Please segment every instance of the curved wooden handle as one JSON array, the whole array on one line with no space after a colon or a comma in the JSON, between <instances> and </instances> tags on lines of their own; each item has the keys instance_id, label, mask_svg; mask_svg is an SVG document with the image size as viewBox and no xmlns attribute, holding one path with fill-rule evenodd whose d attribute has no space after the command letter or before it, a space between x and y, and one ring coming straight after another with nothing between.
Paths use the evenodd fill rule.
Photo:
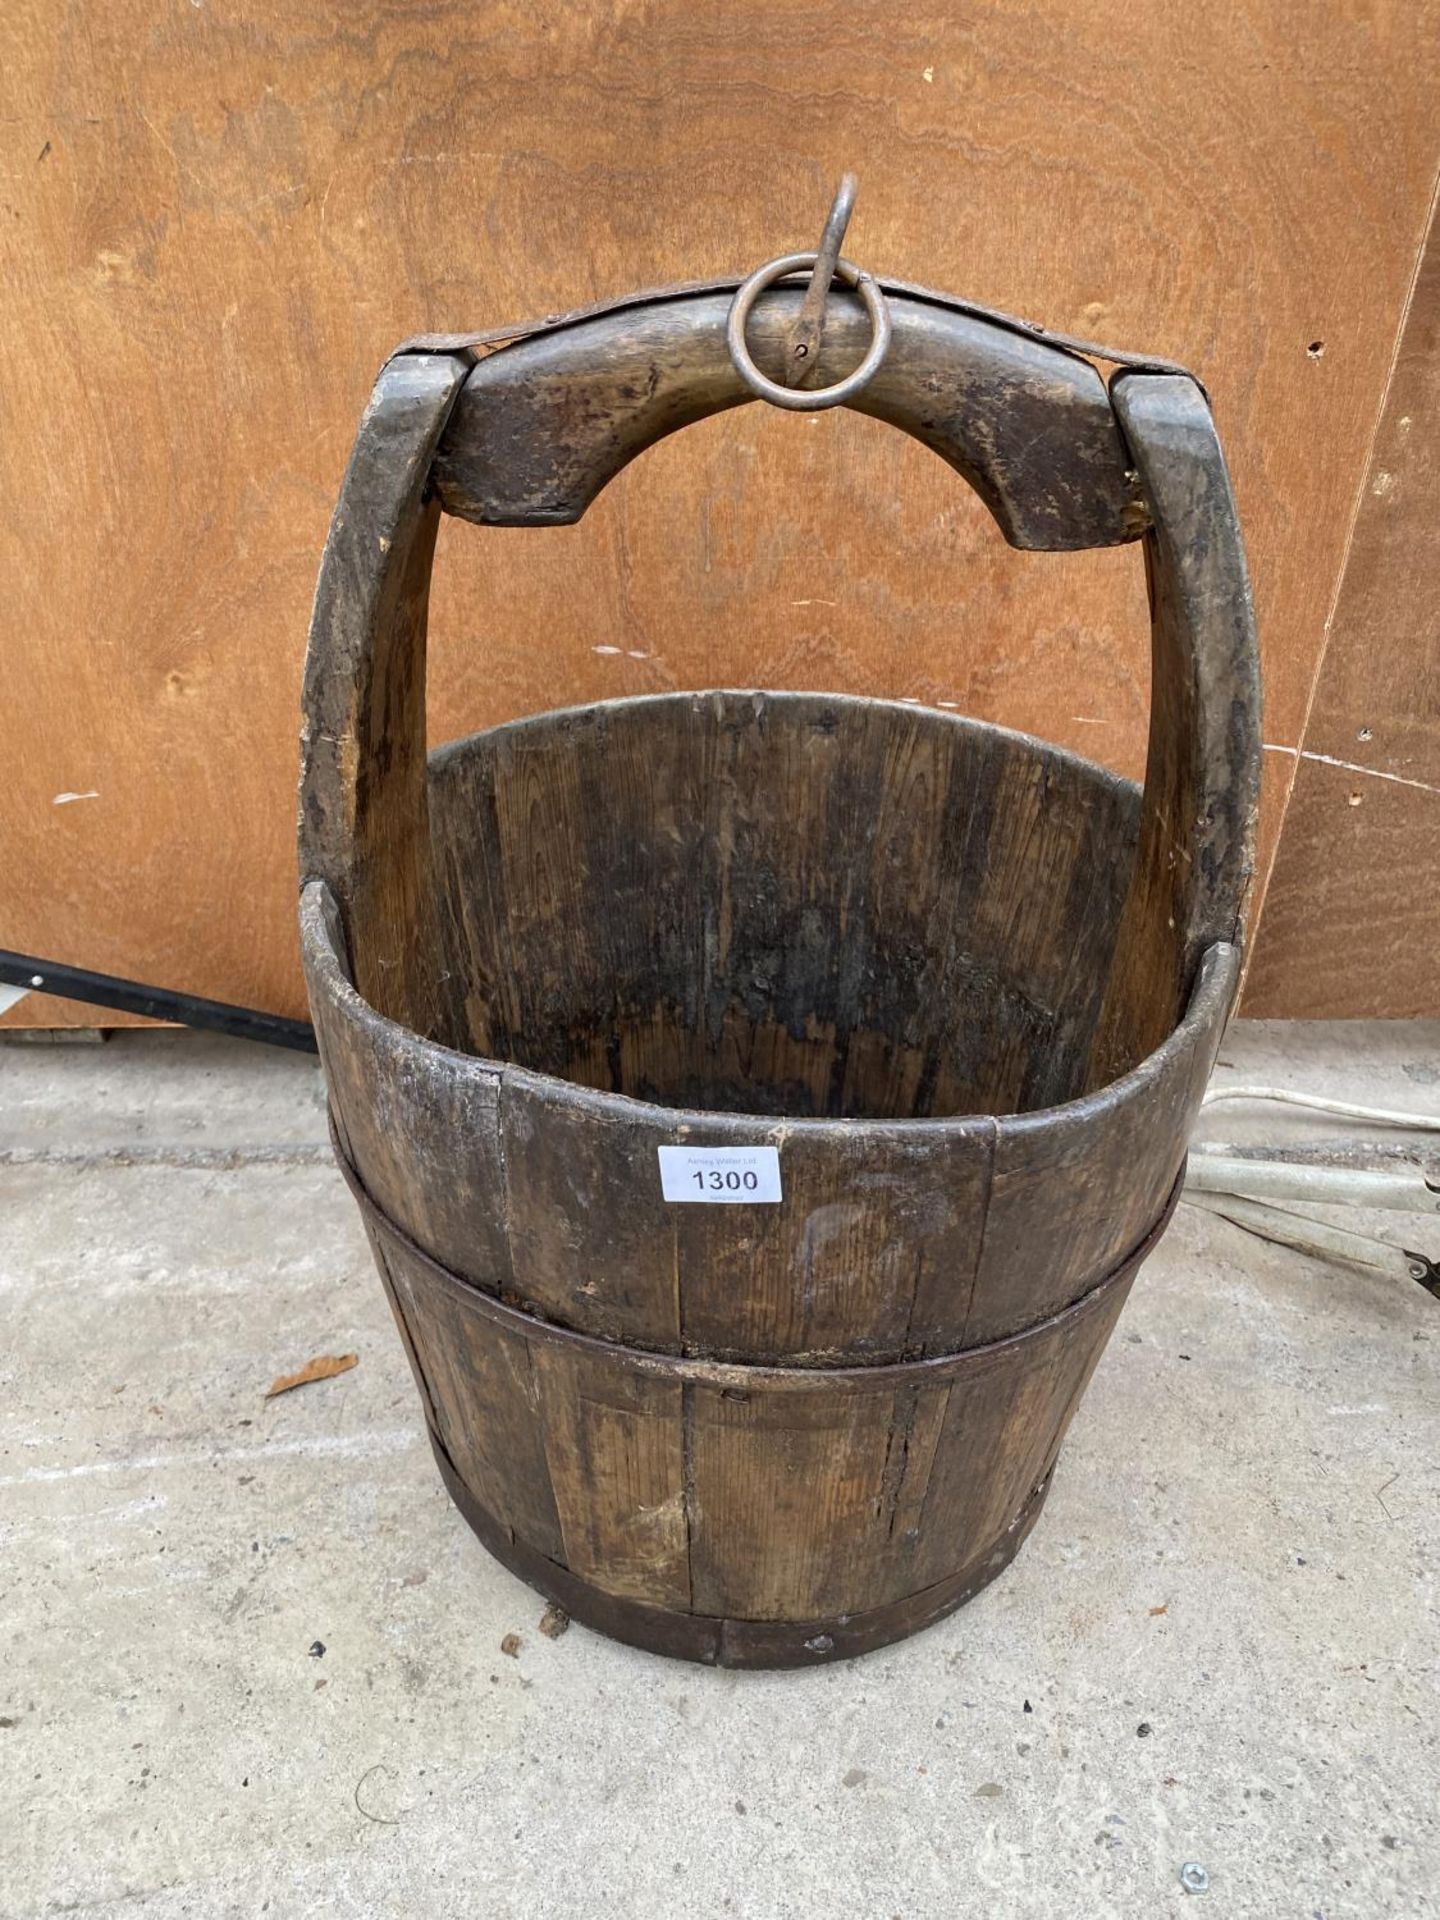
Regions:
<instances>
[{"instance_id":1,"label":"curved wooden handle","mask_svg":"<svg viewBox=\"0 0 1440 1920\"><path fill-rule=\"evenodd\" d=\"M1112 401L1146 495L1152 523L1144 547L1152 626L1151 712L1145 786L1136 859L1092 1058L1092 1084L1100 1084L1156 1046L1173 1027L1205 947L1219 940L1242 946L1253 870L1261 753L1258 645L1248 575L1229 476L1206 399L1195 380L1179 374L1120 373L1111 384Z\"/></svg>"},{"instance_id":2,"label":"curved wooden handle","mask_svg":"<svg viewBox=\"0 0 1440 1920\"><path fill-rule=\"evenodd\" d=\"M471 519L529 525L576 519L611 475L661 435L749 396L711 348L729 301L721 295L662 300L532 339L477 365L454 353L406 353L385 367L361 425L322 563L307 660L300 832L301 879L325 879L340 908L359 992L381 1012L452 1046L468 1045L464 1004L439 959L425 773L424 635L436 528L442 505ZM888 387L876 378L867 409L908 429L974 482L1014 545L1060 548L1143 537L1152 608L1152 716L1138 850L1092 1060L1092 1084L1101 1084L1157 1047L1178 1021L1206 946L1241 939L1251 873L1259 772L1259 696L1253 611L1228 475L1201 388L1183 373L1123 372L1108 394L1090 366L971 316L896 298L896 336L907 342ZM753 349L773 352L791 294L782 290ZM605 339L618 346L614 362L589 357ZM843 357L847 334L838 327L830 349Z\"/></svg>"},{"instance_id":3,"label":"curved wooden handle","mask_svg":"<svg viewBox=\"0 0 1440 1920\"><path fill-rule=\"evenodd\" d=\"M470 375L437 455L436 484L445 510L478 523L517 527L577 522L607 483L644 449L686 425L756 399L732 364L724 333L732 296L709 291L621 309L510 345L481 362ZM1139 537L1147 518L1101 377L1087 361L988 320L911 297L889 294L893 338L882 368L850 405L911 433L975 486L1012 546L1064 551L1115 544ZM854 294L833 292L829 300L816 385L831 384L858 361L868 343L868 320ZM802 289L782 285L761 296L746 336L761 371L778 373L787 327L801 306Z\"/></svg>"},{"instance_id":4,"label":"curved wooden handle","mask_svg":"<svg viewBox=\"0 0 1440 1920\"><path fill-rule=\"evenodd\" d=\"M299 847L301 883L324 878L338 906L358 989L374 1008L428 1037L459 1042L463 1029L436 961L436 901L431 872L426 767L425 678L429 588L440 509L429 482L435 448L471 364L467 356L399 356L383 368L361 421L322 559L311 623L302 699Z\"/></svg>"}]
</instances>

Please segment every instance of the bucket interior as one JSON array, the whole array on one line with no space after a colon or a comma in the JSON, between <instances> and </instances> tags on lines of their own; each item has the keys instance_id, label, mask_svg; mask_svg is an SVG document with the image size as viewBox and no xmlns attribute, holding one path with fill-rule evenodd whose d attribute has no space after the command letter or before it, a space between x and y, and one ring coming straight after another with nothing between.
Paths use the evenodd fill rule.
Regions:
<instances>
[{"instance_id":1,"label":"bucket interior","mask_svg":"<svg viewBox=\"0 0 1440 1920\"><path fill-rule=\"evenodd\" d=\"M661 696L533 717L441 748L430 756L430 816L444 968L458 987L472 1053L667 1106L801 1118L897 1119L1027 1111L1086 1091L1089 1055L1134 854L1140 795L1133 784L1053 747L930 709L834 696L740 692Z\"/></svg>"}]
</instances>

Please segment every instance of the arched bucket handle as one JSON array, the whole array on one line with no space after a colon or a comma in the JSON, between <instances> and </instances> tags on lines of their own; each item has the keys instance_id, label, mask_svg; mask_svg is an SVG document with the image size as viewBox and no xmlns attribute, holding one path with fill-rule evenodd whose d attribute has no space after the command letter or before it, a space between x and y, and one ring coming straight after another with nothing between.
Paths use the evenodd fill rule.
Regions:
<instances>
[{"instance_id":1,"label":"arched bucket handle","mask_svg":"<svg viewBox=\"0 0 1440 1920\"><path fill-rule=\"evenodd\" d=\"M375 1007L426 1035L464 1046L467 1023L438 967L425 780L424 644L429 581L440 511L490 525L568 525L643 448L685 425L753 399L726 347L733 282L718 289L675 289L532 333L475 363L469 351L404 351L383 369L357 434L320 571L305 675L300 877L326 880L344 915L358 989ZM1253 613L1230 483L1204 393L1188 373L1122 369L1108 389L1090 361L1007 320L884 283L893 334L882 365L849 404L910 432L974 485L1012 546L1056 551L1113 545L1143 537L1152 615L1152 719L1139 843L1091 1073L1097 1083L1159 1044L1174 1026L1206 945L1240 940L1251 874L1259 771L1259 692ZM825 385L844 376L864 352L869 324L853 293L830 291L816 377ZM784 284L759 296L746 336L758 366L775 374L804 292Z\"/></svg>"}]
</instances>

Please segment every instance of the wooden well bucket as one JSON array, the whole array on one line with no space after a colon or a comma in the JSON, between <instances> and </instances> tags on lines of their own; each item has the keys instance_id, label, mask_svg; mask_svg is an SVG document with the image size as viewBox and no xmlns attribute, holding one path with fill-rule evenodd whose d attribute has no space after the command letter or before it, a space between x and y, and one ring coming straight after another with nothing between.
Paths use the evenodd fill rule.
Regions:
<instances>
[{"instance_id":1,"label":"wooden well bucket","mask_svg":"<svg viewBox=\"0 0 1440 1920\"><path fill-rule=\"evenodd\" d=\"M1145 790L1056 748L920 706L815 694L683 693L540 715L426 752L424 713L425 605L440 513L506 527L572 523L625 462L671 430L750 398L726 347L732 283L653 294L485 342L423 339L382 370L348 466L321 572L306 676L301 848L303 953L341 1163L360 1203L448 1490L492 1554L584 1622L653 1650L739 1667L815 1663L876 1647L950 1612L1004 1568L1038 1515L1067 1423L1177 1191L1188 1134L1236 989L1257 785L1258 699L1252 614L1228 478L1202 389L1183 371L1131 361L1106 386L1087 351L930 293L887 284L890 351L853 404L914 434L976 487L1012 546L1051 550L1142 543L1153 609L1153 715ZM831 295L819 371L831 379L860 356L866 319L854 294ZM747 336L757 362L773 367L802 295L783 284L756 301Z\"/></svg>"}]
</instances>

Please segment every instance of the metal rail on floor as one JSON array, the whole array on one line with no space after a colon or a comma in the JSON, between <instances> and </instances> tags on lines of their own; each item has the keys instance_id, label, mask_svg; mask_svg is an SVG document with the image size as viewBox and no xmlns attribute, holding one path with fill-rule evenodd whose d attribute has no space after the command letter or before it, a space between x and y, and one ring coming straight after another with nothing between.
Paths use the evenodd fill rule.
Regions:
<instances>
[{"instance_id":1,"label":"metal rail on floor","mask_svg":"<svg viewBox=\"0 0 1440 1920\"><path fill-rule=\"evenodd\" d=\"M0 948L0 984L42 992L121 1011L313 1054L317 1049L313 1026L303 1021L87 970Z\"/></svg>"}]
</instances>

